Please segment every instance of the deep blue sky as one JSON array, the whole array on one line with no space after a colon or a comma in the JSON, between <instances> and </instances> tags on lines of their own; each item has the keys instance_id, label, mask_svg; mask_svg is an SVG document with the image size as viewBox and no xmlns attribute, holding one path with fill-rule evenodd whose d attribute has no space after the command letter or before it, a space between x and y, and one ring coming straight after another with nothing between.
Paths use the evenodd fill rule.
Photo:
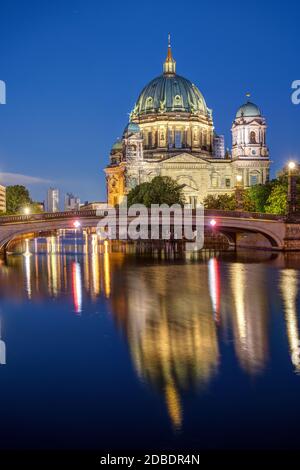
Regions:
<instances>
[{"instance_id":1,"label":"deep blue sky","mask_svg":"<svg viewBox=\"0 0 300 470\"><path fill-rule=\"evenodd\" d=\"M105 182L102 168L106 165L111 144L122 132L134 103L143 86L161 72L167 46L167 32L171 31L173 51L178 72L198 85L213 113L216 130L226 135L226 145L230 146L230 127L238 106L244 102L247 90L252 93L251 99L260 106L268 122L268 142L273 162L273 174L291 157L300 159L300 107L291 103L291 81L300 78L299 62L300 42L299 28L300 6L299 1L226 1L152 1L42 0L0 0L0 79L5 81L7 86L7 104L0 107L0 172L22 174L28 178L10 176L6 181L23 181L29 187L34 198L43 200L50 182L29 183L33 177L49 180L63 192L72 191L83 200L103 200L105 196Z\"/></svg>"}]
</instances>

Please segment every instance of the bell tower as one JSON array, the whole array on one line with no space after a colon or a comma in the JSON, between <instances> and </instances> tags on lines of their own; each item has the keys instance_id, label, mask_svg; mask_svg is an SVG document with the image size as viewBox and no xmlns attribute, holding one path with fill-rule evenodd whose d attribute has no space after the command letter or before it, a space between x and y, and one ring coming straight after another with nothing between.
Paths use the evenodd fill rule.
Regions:
<instances>
[{"instance_id":1,"label":"bell tower","mask_svg":"<svg viewBox=\"0 0 300 470\"><path fill-rule=\"evenodd\" d=\"M240 107L237 112L232 127L232 157L233 173L235 184L239 184L242 187L247 187L254 186L258 184L264 184L269 178L269 166L270 168L269 151L266 142L266 121L257 105L249 101L250 94L247 94L248 101Z\"/></svg>"},{"instance_id":2,"label":"bell tower","mask_svg":"<svg viewBox=\"0 0 300 470\"><path fill-rule=\"evenodd\" d=\"M266 143L266 121L257 105L256 105L248 100L248 101L238 109L235 119L232 126L232 158L269 158L269 153ZM250 94L245 95L249 98Z\"/></svg>"}]
</instances>

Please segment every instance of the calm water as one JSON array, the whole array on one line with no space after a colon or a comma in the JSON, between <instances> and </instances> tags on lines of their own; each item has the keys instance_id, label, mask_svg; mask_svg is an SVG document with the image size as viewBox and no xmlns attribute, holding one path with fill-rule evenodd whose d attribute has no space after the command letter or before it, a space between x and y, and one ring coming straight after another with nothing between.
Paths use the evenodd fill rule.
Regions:
<instances>
[{"instance_id":1,"label":"calm water","mask_svg":"<svg viewBox=\"0 0 300 470\"><path fill-rule=\"evenodd\" d=\"M11 255L0 267L1 362L0 371L0 448L107 449L180 450L196 449L300 447L300 407L299 314L298 299L300 258L259 253L231 254L202 253L198 260L188 256L178 259L110 252L109 248L101 250L94 249L88 254L67 254Z\"/></svg>"}]
</instances>

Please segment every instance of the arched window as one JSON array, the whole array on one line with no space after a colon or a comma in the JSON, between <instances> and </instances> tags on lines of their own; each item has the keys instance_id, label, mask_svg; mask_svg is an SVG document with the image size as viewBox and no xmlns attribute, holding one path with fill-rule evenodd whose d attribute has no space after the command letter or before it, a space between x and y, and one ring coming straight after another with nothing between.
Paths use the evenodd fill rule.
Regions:
<instances>
[{"instance_id":1,"label":"arched window","mask_svg":"<svg viewBox=\"0 0 300 470\"><path fill-rule=\"evenodd\" d=\"M256 135L255 131L251 131L250 134L250 143L252 144L256 144Z\"/></svg>"},{"instance_id":2,"label":"arched window","mask_svg":"<svg viewBox=\"0 0 300 470\"><path fill-rule=\"evenodd\" d=\"M152 97L148 97L146 100L146 109L152 108L153 103L153 99Z\"/></svg>"},{"instance_id":3,"label":"arched window","mask_svg":"<svg viewBox=\"0 0 300 470\"><path fill-rule=\"evenodd\" d=\"M174 105L177 106L182 106L182 99L180 95L176 95L174 98Z\"/></svg>"}]
</instances>

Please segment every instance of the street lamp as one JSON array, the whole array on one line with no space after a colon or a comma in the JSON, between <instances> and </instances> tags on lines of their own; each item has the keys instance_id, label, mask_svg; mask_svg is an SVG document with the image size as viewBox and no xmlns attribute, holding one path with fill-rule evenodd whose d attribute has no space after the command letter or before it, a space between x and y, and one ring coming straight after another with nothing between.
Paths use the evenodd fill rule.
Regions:
<instances>
[{"instance_id":1,"label":"street lamp","mask_svg":"<svg viewBox=\"0 0 300 470\"><path fill-rule=\"evenodd\" d=\"M294 161L290 161L288 164L289 171L293 171L295 169L296 165Z\"/></svg>"},{"instance_id":2,"label":"street lamp","mask_svg":"<svg viewBox=\"0 0 300 470\"><path fill-rule=\"evenodd\" d=\"M25 207L23 211L25 215L29 215L30 213L30 208L29 207Z\"/></svg>"},{"instance_id":3,"label":"street lamp","mask_svg":"<svg viewBox=\"0 0 300 470\"><path fill-rule=\"evenodd\" d=\"M243 178L241 174L237 174L236 177L235 195L236 201L236 209L239 210L243 210L243 197L242 180Z\"/></svg>"},{"instance_id":4,"label":"street lamp","mask_svg":"<svg viewBox=\"0 0 300 470\"><path fill-rule=\"evenodd\" d=\"M294 171L296 168L296 164L293 160L288 163L288 195L287 199L288 205L288 216L290 216L294 215L297 211L297 176Z\"/></svg>"},{"instance_id":5,"label":"street lamp","mask_svg":"<svg viewBox=\"0 0 300 470\"><path fill-rule=\"evenodd\" d=\"M237 186L239 186L241 184L242 180L242 175L238 174L236 177Z\"/></svg>"},{"instance_id":6,"label":"street lamp","mask_svg":"<svg viewBox=\"0 0 300 470\"><path fill-rule=\"evenodd\" d=\"M73 225L75 228L76 229L80 227L81 225L80 221L76 220L73 222Z\"/></svg>"}]
</instances>

